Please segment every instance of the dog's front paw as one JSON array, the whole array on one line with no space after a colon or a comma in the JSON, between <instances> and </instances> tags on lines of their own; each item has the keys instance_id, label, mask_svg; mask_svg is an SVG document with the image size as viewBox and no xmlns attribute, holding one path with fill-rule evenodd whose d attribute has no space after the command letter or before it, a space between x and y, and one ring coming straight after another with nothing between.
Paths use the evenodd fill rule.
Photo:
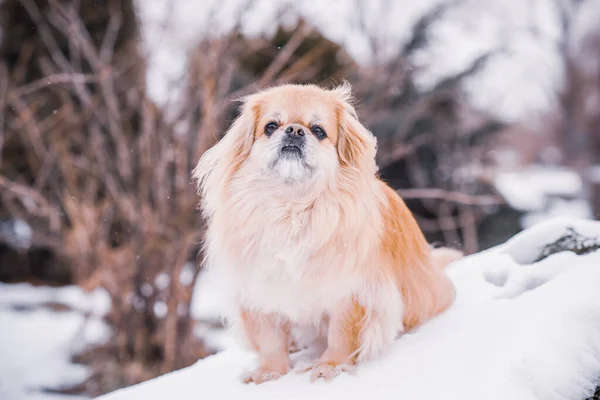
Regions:
<instances>
[{"instance_id":1,"label":"dog's front paw","mask_svg":"<svg viewBox=\"0 0 600 400\"><path fill-rule=\"evenodd\" d=\"M326 381L330 381L342 373L346 373L353 372L355 368L353 365L347 364L326 363L319 363L312 365L306 366L298 371L301 372L306 372L310 371L310 379L312 383L320 379L322 379Z\"/></svg>"},{"instance_id":2,"label":"dog's front paw","mask_svg":"<svg viewBox=\"0 0 600 400\"><path fill-rule=\"evenodd\" d=\"M283 371L279 371L267 368L259 367L254 370L249 372L243 376L243 382L247 384L252 383L258 384L273 380L277 380L288 372L287 370Z\"/></svg>"}]
</instances>

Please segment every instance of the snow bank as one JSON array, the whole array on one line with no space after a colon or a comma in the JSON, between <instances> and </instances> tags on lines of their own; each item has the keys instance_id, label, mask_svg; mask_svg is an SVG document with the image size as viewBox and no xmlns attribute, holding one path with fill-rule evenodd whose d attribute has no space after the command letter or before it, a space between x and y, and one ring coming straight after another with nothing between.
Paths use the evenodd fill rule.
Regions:
<instances>
[{"instance_id":1,"label":"snow bank","mask_svg":"<svg viewBox=\"0 0 600 400\"><path fill-rule=\"evenodd\" d=\"M0 283L0 307L6 307L10 305L16 305L22 308L29 308L49 304L59 304L81 313L89 313L104 317L110 310L111 306L111 300L109 294L103 289L99 288L89 293L80 287L76 286L55 287L45 286L35 286L28 283L14 284L4 284Z\"/></svg>"},{"instance_id":2,"label":"snow bank","mask_svg":"<svg viewBox=\"0 0 600 400\"><path fill-rule=\"evenodd\" d=\"M600 236L600 223L560 219L541 224L518 235L503 245L467 258L449 267L449 272L457 288L457 299L452 308L417 331L399 338L384 358L363 365L352 375L343 375L328 383L322 382L310 383L307 375L292 373L279 380L261 385L243 385L239 380L240 375L255 364L255 356L235 347L200 361L188 368L103 396L101 400L144 400L174 398L180 400L204 398L247 399L412 399L509 399L582 400L593 391L600 375L600 252L579 256L572 253L559 253L537 263L532 263L542 246L555 240L571 226L584 235ZM308 353L304 352L293 358L296 363L306 360Z\"/></svg>"},{"instance_id":3,"label":"snow bank","mask_svg":"<svg viewBox=\"0 0 600 400\"><path fill-rule=\"evenodd\" d=\"M556 196L575 197L579 195L584 187L580 176L574 171L564 168L556 167L552 168L540 166L531 166L524 169L499 174L495 180L495 186L511 205L518 209L526 211L534 211L542 209L546 204L548 196Z\"/></svg>"},{"instance_id":4,"label":"snow bank","mask_svg":"<svg viewBox=\"0 0 600 400\"><path fill-rule=\"evenodd\" d=\"M567 217L577 219L591 218L592 214L589 203L584 198L584 190L582 176L576 172L567 168L559 167L549 167L538 165L532 165L519 170L499 173L494 180L494 185L499 192L511 206L526 213L522 218L521 223L522 227L528 228L545 221L560 217Z\"/></svg>"},{"instance_id":5,"label":"snow bank","mask_svg":"<svg viewBox=\"0 0 600 400\"><path fill-rule=\"evenodd\" d=\"M88 378L90 372L86 366L73 364L70 359L72 355L90 346L95 346L105 342L112 332L102 318L110 310L110 299L107 293L99 289L87 294L82 288L74 286L57 288L24 284L0 284L0 400L18 400L85 399L85 397L60 395L44 391L78 384ZM49 304L65 306L65 310L57 311L43 306Z\"/></svg>"}]
</instances>

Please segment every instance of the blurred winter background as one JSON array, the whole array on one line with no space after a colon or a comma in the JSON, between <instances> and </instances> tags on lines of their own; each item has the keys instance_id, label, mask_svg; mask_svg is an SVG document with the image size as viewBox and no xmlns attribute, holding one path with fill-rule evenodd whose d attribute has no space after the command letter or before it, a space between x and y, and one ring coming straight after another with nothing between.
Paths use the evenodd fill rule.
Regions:
<instances>
[{"instance_id":1,"label":"blurred winter background","mask_svg":"<svg viewBox=\"0 0 600 400\"><path fill-rule=\"evenodd\" d=\"M282 82L307 82L330 85L346 80L353 83L361 119L379 140L378 164L381 176L404 196L430 241L461 247L469 254L495 246L524 229L554 216L600 219L600 0L377 0L255 0L0 0L0 311L0 399L90 398L185 366L228 345L229 338L221 333L210 285L205 284L199 266L202 223L196 211L197 198L189 174L201 154L216 142L235 116L239 95Z\"/></svg>"}]
</instances>

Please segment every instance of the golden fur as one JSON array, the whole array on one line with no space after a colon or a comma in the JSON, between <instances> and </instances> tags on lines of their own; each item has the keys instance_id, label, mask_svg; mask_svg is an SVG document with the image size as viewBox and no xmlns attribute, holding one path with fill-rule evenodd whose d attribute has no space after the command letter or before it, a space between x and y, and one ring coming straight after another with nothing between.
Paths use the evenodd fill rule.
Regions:
<instances>
[{"instance_id":1,"label":"golden fur","mask_svg":"<svg viewBox=\"0 0 600 400\"><path fill-rule=\"evenodd\" d=\"M205 242L207 266L221 272L224 287L232 306L232 318L242 337L259 355L261 365L245 377L245 381L258 383L284 375L291 367L288 353L293 329L309 327L316 331L324 324L327 338L327 350L310 368L313 378L331 378L361 360L377 356L402 332L416 327L449 307L454 299L454 288L441 269L462 254L450 249L431 249L411 213L398 195L377 177L375 163L376 139L360 122L352 105L350 87L346 84L329 91L312 85L285 85L272 88L246 97L239 116L221 141L203 155L193 173L198 182L202 210L209 223ZM283 157L282 152L287 127L304 129L301 156ZM310 132L316 124L324 128L328 136L321 140ZM265 126L274 121L279 126L273 134L266 135Z\"/></svg>"}]
</instances>

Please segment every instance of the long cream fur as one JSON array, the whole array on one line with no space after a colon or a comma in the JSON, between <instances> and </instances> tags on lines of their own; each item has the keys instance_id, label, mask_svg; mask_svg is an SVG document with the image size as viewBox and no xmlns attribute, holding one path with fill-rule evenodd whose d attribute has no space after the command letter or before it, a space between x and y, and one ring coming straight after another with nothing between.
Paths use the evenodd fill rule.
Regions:
<instances>
[{"instance_id":1,"label":"long cream fur","mask_svg":"<svg viewBox=\"0 0 600 400\"><path fill-rule=\"evenodd\" d=\"M411 213L398 195L377 177L375 164L376 140L360 123L351 102L351 87L346 84L331 90L309 85L284 85L247 96L239 116L221 141L203 155L194 171L201 199L201 208L208 224L205 241L206 266L219 271L232 307L231 317L247 344L259 354L260 365L244 379L258 383L279 377L291 369L288 354L291 331L298 327L320 329L327 340L327 350L310 368L313 378L331 378L358 361L375 357L388 347L399 333L416 327L447 308L453 301L454 289L442 270L445 265L462 256L460 252L448 249L431 249ZM280 131L268 138L264 131L265 124L276 118L281 126L298 123L307 130L305 164L277 160ZM320 141L310 135L310 124L316 119L326 129L328 138Z\"/></svg>"}]
</instances>

